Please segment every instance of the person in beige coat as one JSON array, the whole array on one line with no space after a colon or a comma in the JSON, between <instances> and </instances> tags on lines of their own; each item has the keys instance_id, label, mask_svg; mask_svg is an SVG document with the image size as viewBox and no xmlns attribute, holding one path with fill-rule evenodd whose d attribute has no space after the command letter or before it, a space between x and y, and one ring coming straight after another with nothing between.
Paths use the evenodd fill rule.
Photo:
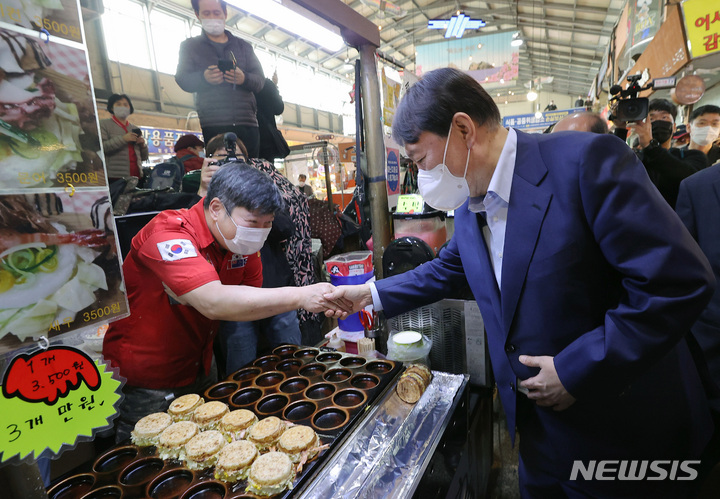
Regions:
<instances>
[{"instance_id":1,"label":"person in beige coat","mask_svg":"<svg viewBox=\"0 0 720 499\"><path fill-rule=\"evenodd\" d=\"M148 147L138 127L127 120L128 116L135 111L129 98L126 94L114 94L108 99L107 110L113 115L111 118L100 121L101 134L106 165L107 174L111 182L120 178L131 176L141 178L142 168L142 161L148 160Z\"/></svg>"}]
</instances>

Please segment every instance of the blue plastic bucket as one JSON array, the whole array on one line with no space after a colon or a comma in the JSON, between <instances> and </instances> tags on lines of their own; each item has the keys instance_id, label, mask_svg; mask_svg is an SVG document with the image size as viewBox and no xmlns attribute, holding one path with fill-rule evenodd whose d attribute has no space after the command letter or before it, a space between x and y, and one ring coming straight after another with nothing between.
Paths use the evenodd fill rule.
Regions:
<instances>
[{"instance_id":1,"label":"blue plastic bucket","mask_svg":"<svg viewBox=\"0 0 720 499\"><path fill-rule=\"evenodd\" d=\"M331 284L336 286L347 285L352 285L363 284L373 277L373 270L364 274L350 276L330 275ZM363 331L363 327L359 318L359 313L351 314L346 320L338 319L338 325L341 330L350 332L355 331Z\"/></svg>"}]
</instances>

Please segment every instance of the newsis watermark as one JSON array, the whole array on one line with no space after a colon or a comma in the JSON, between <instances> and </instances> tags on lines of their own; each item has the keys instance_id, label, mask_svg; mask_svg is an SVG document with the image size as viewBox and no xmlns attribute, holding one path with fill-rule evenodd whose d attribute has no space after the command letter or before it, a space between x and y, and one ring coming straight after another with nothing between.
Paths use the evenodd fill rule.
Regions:
<instances>
[{"instance_id":1,"label":"newsis watermark","mask_svg":"<svg viewBox=\"0 0 720 499\"><path fill-rule=\"evenodd\" d=\"M674 461L668 460L655 460L651 461L643 460L591 460L586 462L574 460L570 480L574 481L579 479L586 480L602 480L609 481L613 480L628 481L651 480L673 480L684 481L695 480L698 476L698 472L695 468L699 467L701 460Z\"/></svg>"}]
</instances>

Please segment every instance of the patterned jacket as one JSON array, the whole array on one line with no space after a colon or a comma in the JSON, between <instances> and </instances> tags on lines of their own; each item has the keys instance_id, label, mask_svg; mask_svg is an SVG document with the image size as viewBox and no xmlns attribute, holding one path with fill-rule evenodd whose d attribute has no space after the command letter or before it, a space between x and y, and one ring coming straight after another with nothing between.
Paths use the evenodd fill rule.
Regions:
<instances>
[{"instance_id":1,"label":"patterned jacket","mask_svg":"<svg viewBox=\"0 0 720 499\"><path fill-rule=\"evenodd\" d=\"M288 262L293 272L295 286L300 287L316 283L312 256L312 248L309 211L307 198L285 177L277 171L273 165L266 160L256 159L249 159L249 164L269 175L279 189L288 209L290 217L294 222L295 229L293 234L286 242L285 251ZM312 313L299 309L298 316L301 323L315 317Z\"/></svg>"}]
</instances>

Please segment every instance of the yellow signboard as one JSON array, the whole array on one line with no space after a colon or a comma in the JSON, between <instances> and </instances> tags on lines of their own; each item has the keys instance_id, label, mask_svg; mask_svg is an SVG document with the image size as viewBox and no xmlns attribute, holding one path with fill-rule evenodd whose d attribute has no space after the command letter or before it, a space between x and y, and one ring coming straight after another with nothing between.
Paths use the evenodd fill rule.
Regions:
<instances>
[{"instance_id":1,"label":"yellow signboard","mask_svg":"<svg viewBox=\"0 0 720 499\"><path fill-rule=\"evenodd\" d=\"M720 52L719 44L720 40L720 4L715 0L684 0L682 6L684 15L685 27L692 57L697 58L710 54Z\"/></svg>"}]
</instances>

